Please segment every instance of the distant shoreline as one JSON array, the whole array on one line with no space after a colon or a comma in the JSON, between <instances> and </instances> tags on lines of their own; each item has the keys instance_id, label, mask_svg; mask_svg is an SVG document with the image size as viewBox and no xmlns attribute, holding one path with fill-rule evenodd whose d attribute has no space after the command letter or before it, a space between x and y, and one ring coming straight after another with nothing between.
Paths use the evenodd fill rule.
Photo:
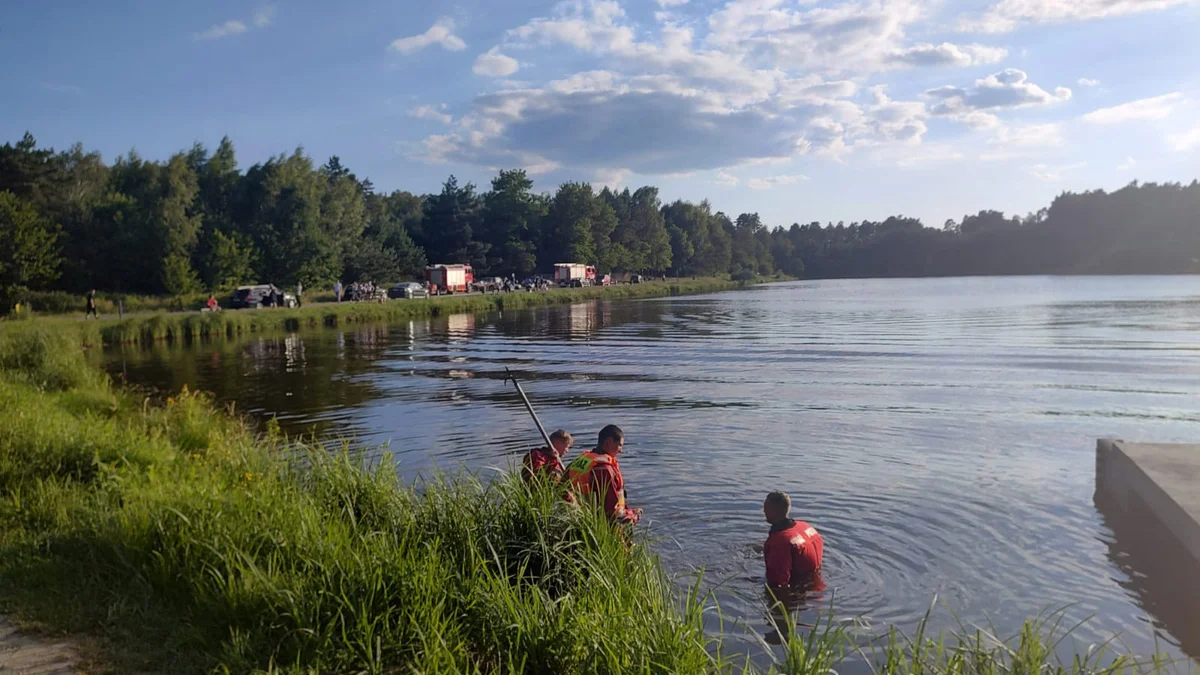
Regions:
<instances>
[{"instance_id":1,"label":"distant shoreline","mask_svg":"<svg viewBox=\"0 0 1200 675\"><path fill-rule=\"evenodd\" d=\"M64 331L77 331L84 346L93 347L219 338L280 329L289 331L364 322L382 322L465 313L480 313L575 303L594 299L617 300L700 294L745 288L752 283L718 278L699 278L649 282L629 285L549 290L545 291L440 296L427 299L389 300L381 303L371 302L316 303L293 309L226 310L216 313L193 311L145 313L122 319L108 318L92 321L60 315L4 322L11 327L27 324L52 325Z\"/></svg>"}]
</instances>

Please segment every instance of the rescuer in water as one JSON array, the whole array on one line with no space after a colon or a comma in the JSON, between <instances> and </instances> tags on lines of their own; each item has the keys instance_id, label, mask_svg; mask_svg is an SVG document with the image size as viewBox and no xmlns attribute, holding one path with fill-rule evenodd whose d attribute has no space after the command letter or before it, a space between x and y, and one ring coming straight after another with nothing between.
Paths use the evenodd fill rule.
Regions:
<instances>
[{"instance_id":1,"label":"rescuer in water","mask_svg":"<svg viewBox=\"0 0 1200 675\"><path fill-rule=\"evenodd\" d=\"M567 468L567 477L575 492L584 497L589 497L602 505L605 513L615 521L630 524L638 522L642 513L641 509L630 509L626 507L624 485L617 458L624 448L624 432L615 425L607 425L599 433L597 447L574 460Z\"/></svg>"},{"instance_id":2,"label":"rescuer in water","mask_svg":"<svg viewBox=\"0 0 1200 675\"><path fill-rule=\"evenodd\" d=\"M811 584L821 568L823 553L823 539L817 531L807 523L790 518L791 499L784 492L772 492L764 500L763 511L766 519L771 525L770 533L763 548L767 582L771 588L806 586Z\"/></svg>"},{"instance_id":3,"label":"rescuer in water","mask_svg":"<svg viewBox=\"0 0 1200 675\"><path fill-rule=\"evenodd\" d=\"M765 637L769 644L782 644L790 635L789 626L801 625L796 617L789 621L788 614L798 615L805 607L808 594L822 592L825 588L821 575L823 552L823 538L810 524L789 518L791 499L785 492L772 492L766 496L763 507L764 516L771 525L770 533L763 547L767 584L768 619L773 628Z\"/></svg>"},{"instance_id":4,"label":"rescuer in water","mask_svg":"<svg viewBox=\"0 0 1200 675\"><path fill-rule=\"evenodd\" d=\"M522 475L526 482L532 481L538 475L549 477L556 483L560 480L564 472L562 459L573 444L573 437L567 431L559 429L553 432L550 436L551 448L541 447L530 450L524 458L523 463Z\"/></svg>"}]
</instances>

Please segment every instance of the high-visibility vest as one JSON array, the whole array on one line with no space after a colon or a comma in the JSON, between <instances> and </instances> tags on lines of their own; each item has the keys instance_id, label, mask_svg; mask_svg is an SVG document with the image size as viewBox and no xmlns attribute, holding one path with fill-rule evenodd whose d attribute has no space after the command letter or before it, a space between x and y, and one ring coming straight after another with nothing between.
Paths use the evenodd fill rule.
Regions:
<instances>
[{"instance_id":1,"label":"high-visibility vest","mask_svg":"<svg viewBox=\"0 0 1200 675\"><path fill-rule=\"evenodd\" d=\"M569 464L567 468L567 476L568 480L576 492L582 496L588 496L592 494L591 479L591 473L598 465L610 466L614 469L615 479L613 487L617 492L617 502L616 511L619 513L625 509L625 497L623 487L623 479L616 459L610 455L596 452L593 450L582 454Z\"/></svg>"}]
</instances>

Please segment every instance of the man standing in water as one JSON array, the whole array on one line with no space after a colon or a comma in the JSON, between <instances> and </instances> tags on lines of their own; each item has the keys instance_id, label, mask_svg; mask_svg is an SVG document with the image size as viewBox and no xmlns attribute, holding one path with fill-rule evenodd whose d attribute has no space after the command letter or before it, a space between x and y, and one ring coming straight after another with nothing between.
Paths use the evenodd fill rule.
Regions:
<instances>
[{"instance_id":1,"label":"man standing in water","mask_svg":"<svg viewBox=\"0 0 1200 675\"><path fill-rule=\"evenodd\" d=\"M522 474L526 482L530 482L537 476L546 476L556 482L560 480L564 472L562 459L570 448L573 442L572 436L564 430L556 430L550 436L551 448L540 447L529 451L524 459Z\"/></svg>"},{"instance_id":2,"label":"man standing in water","mask_svg":"<svg viewBox=\"0 0 1200 675\"><path fill-rule=\"evenodd\" d=\"M579 495L593 499L609 517L618 522L630 524L637 523L642 513L641 509L629 509L626 505L623 479L617 459L624 446L624 435L622 430L614 425L607 425L599 432L597 448L583 454L567 467L567 479Z\"/></svg>"},{"instance_id":3,"label":"man standing in water","mask_svg":"<svg viewBox=\"0 0 1200 675\"><path fill-rule=\"evenodd\" d=\"M765 517L772 527L763 548L767 582L770 587L774 588L803 586L812 582L821 568L823 555L823 539L816 529L804 522L789 518L791 504L790 497L785 493L776 491L767 495L763 507Z\"/></svg>"}]
</instances>

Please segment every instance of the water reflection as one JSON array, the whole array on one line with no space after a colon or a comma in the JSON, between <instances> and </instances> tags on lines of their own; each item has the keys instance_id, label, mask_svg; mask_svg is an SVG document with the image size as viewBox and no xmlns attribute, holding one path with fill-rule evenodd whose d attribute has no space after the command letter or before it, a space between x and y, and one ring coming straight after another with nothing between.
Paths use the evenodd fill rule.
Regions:
<instances>
[{"instance_id":1,"label":"water reflection","mask_svg":"<svg viewBox=\"0 0 1200 675\"><path fill-rule=\"evenodd\" d=\"M506 366L519 374L545 425L569 429L585 447L604 424L617 422L628 434L622 464L633 503L646 509L647 533L669 569L685 576L701 568L727 619L708 616L709 628L726 632L733 651L755 651L770 626L761 590L762 496L776 488L793 495L795 511L821 531L826 543L823 593L806 596L798 618L809 625L823 608L874 626L914 627L937 596L949 611L936 613L930 630L989 624L1006 635L1043 610L1069 606L1064 622L1094 617L1076 636L1084 647L1115 635L1143 655L1170 633L1186 652L1196 654L1192 619L1173 618L1135 554L1091 503L1095 437L1135 437L1167 442L1200 439L1200 372L1194 335L1200 327L1200 278L1127 278L901 280L807 282L719 295L621 303L598 302L477 317L443 317L384 327L369 326L107 354L109 370L166 390L199 387L262 418L278 414L284 429L353 437L370 446L386 443L404 478L461 465L478 472L506 467L537 439L537 432L503 376Z\"/></svg>"},{"instance_id":2,"label":"water reflection","mask_svg":"<svg viewBox=\"0 0 1200 675\"><path fill-rule=\"evenodd\" d=\"M1154 626L1156 635L1166 642L1177 645L1192 658L1200 658L1200 564L1159 520L1135 498L1130 498L1130 507L1127 512L1113 499L1098 491L1095 496L1095 502L1112 534L1101 538L1107 546L1109 559L1124 575L1116 582L1132 595L1150 616L1143 618Z\"/></svg>"}]
</instances>

